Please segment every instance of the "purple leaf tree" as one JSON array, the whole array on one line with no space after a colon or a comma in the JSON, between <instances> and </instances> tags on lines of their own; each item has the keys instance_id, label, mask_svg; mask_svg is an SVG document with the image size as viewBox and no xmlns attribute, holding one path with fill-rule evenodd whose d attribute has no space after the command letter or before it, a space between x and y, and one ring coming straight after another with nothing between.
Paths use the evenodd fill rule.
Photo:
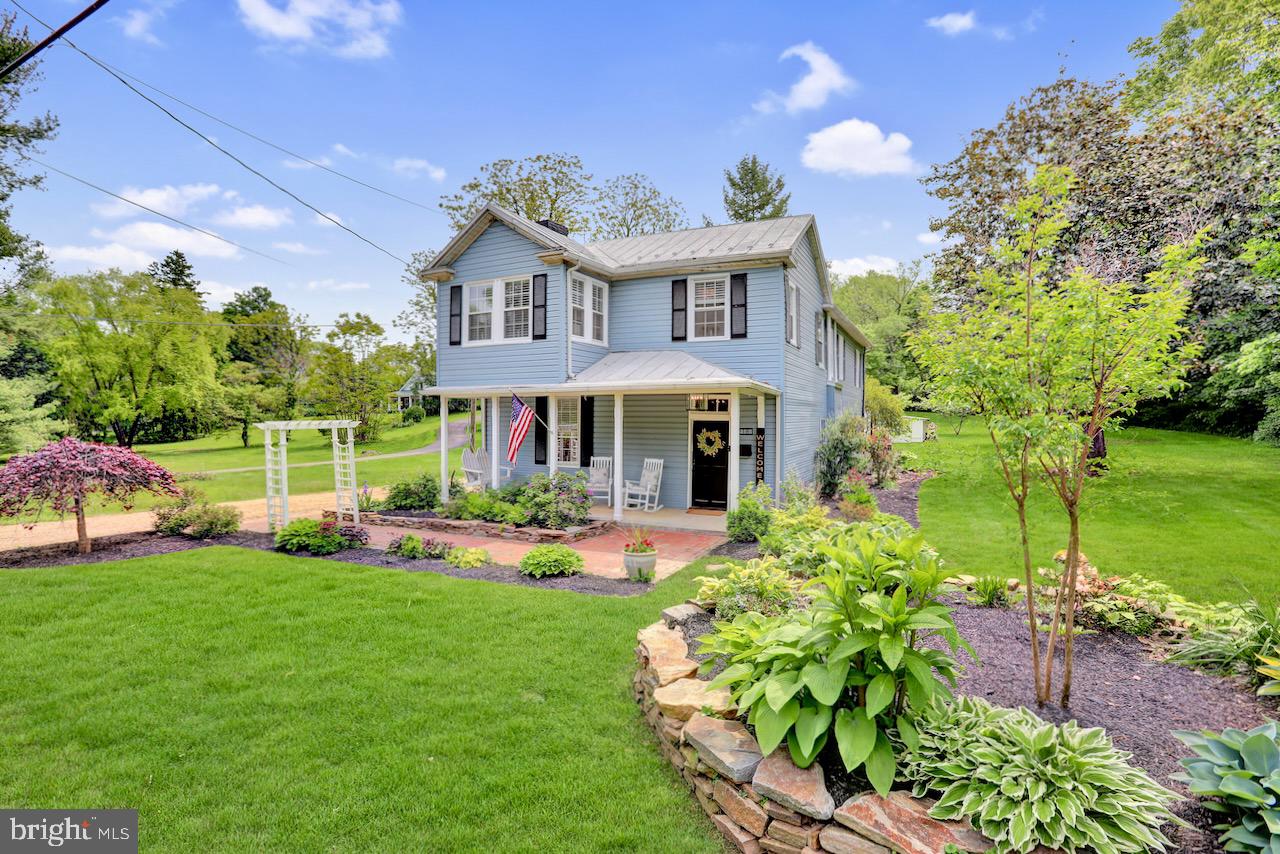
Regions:
<instances>
[{"instance_id":1,"label":"purple leaf tree","mask_svg":"<svg viewBox=\"0 0 1280 854\"><path fill-rule=\"evenodd\" d=\"M106 501L120 504L126 510L131 508L136 494L143 491L161 495L179 495L179 489L173 476L168 470L126 448L86 442L68 437L48 444L34 453L11 457L0 471L0 516L17 517L26 514L35 519L47 508L60 515L72 512L76 515L79 553L90 553L91 545L86 526L85 499L95 493L102 495Z\"/></svg>"}]
</instances>

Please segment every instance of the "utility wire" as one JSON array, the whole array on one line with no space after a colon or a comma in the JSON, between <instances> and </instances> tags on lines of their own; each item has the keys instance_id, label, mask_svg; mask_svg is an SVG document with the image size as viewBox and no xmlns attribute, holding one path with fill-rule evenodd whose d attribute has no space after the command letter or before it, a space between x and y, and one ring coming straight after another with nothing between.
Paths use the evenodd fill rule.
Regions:
<instances>
[{"instance_id":1,"label":"utility wire","mask_svg":"<svg viewBox=\"0 0 1280 854\"><path fill-rule=\"evenodd\" d=\"M0 81L6 79L21 67L104 5L109 0L96 0L71 19L55 30L50 27L52 31L47 37L30 48L0 71Z\"/></svg>"},{"instance_id":2,"label":"utility wire","mask_svg":"<svg viewBox=\"0 0 1280 854\"><path fill-rule=\"evenodd\" d=\"M29 155L23 155L24 158L42 167L110 196L189 229L250 253L287 266L293 266L280 259L225 238L213 232L186 222L113 192L103 187L51 165Z\"/></svg>"},{"instance_id":3,"label":"utility wire","mask_svg":"<svg viewBox=\"0 0 1280 854\"><path fill-rule=\"evenodd\" d=\"M63 38L66 43L129 89L161 111L171 119L244 168L325 220L342 229L368 245L403 265L407 266L408 262L303 199L249 164L136 87L126 79L67 39ZM15 6L44 26L50 26L23 7L17 0L13 0Z\"/></svg>"},{"instance_id":4,"label":"utility wire","mask_svg":"<svg viewBox=\"0 0 1280 854\"><path fill-rule=\"evenodd\" d=\"M244 128L238 126L145 81L130 73L99 58L92 57L95 61L142 86L236 132L309 165L323 170L365 188L397 200L443 216L443 212L438 209L369 183L317 161L306 157Z\"/></svg>"}]
</instances>

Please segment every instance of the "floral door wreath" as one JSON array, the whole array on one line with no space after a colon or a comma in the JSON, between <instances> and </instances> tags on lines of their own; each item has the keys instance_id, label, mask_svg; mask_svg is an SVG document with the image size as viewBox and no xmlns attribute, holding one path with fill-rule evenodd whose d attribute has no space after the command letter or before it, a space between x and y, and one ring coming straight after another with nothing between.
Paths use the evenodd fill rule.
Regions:
<instances>
[{"instance_id":1,"label":"floral door wreath","mask_svg":"<svg viewBox=\"0 0 1280 854\"><path fill-rule=\"evenodd\" d=\"M724 441L719 430L712 430L704 428L696 437L696 443L698 448L704 455L712 457L717 456L724 447Z\"/></svg>"}]
</instances>

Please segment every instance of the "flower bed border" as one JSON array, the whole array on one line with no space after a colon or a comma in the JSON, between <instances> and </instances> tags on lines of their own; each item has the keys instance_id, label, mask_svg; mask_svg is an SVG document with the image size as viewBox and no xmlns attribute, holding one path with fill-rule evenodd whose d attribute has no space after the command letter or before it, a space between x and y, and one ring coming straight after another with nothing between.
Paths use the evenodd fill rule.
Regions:
<instances>
[{"instance_id":1,"label":"flower bed border","mask_svg":"<svg viewBox=\"0 0 1280 854\"><path fill-rule=\"evenodd\" d=\"M562 530L531 527L517 527L507 523L410 516L402 516L374 511L362 511L359 516L361 525L397 527L436 531L446 534L468 535L527 542L537 544L575 542L605 533L613 527L613 521L594 520L583 526L577 526ZM325 510L322 517L328 519L336 516L335 511Z\"/></svg>"},{"instance_id":2,"label":"flower bed border","mask_svg":"<svg viewBox=\"0 0 1280 854\"><path fill-rule=\"evenodd\" d=\"M764 758L753 736L736 717L727 689L710 690L696 676L698 665L691 657L680 626L687 620L705 617L706 612L692 601L663 610L661 620L638 631L636 652L638 667L632 681L635 698L657 737L662 754L692 790L698 802L730 844L744 854L822 854L937 854L950 844L965 852L985 852L994 845L966 822L939 821L927 815L934 801L914 798L908 791L892 791L886 798L871 792L856 795L837 806L828 792L820 762L802 770L792 764L785 746Z\"/></svg>"}]
</instances>

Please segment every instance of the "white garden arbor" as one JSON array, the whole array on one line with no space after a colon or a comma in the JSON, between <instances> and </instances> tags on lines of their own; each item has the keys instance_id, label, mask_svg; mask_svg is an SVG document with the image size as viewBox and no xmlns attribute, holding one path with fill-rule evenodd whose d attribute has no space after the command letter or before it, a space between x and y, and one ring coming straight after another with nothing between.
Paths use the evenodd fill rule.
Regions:
<instances>
[{"instance_id":1,"label":"white garden arbor","mask_svg":"<svg viewBox=\"0 0 1280 854\"><path fill-rule=\"evenodd\" d=\"M337 520L359 524L359 510L356 491L354 441L354 430L360 422L356 420L306 419L262 422L254 424L264 432L267 515L269 531L275 531L289 523L287 456L288 433L292 430L307 429L329 430L332 441Z\"/></svg>"}]
</instances>

